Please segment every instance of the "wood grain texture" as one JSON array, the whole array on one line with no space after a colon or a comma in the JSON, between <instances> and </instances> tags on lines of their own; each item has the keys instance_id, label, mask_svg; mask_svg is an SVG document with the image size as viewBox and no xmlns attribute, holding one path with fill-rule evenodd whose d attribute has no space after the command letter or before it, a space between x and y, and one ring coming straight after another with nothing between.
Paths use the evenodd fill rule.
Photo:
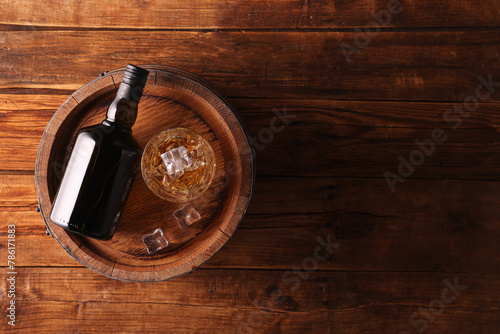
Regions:
<instances>
[{"instance_id":1,"label":"wood grain texture","mask_svg":"<svg viewBox=\"0 0 500 334\"><path fill-rule=\"evenodd\" d=\"M460 126L455 130L456 121L444 121L443 117L448 110L454 107L453 103L391 102L281 99L232 99L233 103L242 115L255 143L259 175L274 176L383 178L385 171L397 172L400 154L408 160L411 152L418 148L414 140L422 141L432 137L432 131L436 128L444 129L448 137L446 142L436 145L435 150L415 172L411 178L474 179L497 180L500 172L500 147L498 143L498 129L500 125L500 106L497 102L481 103L469 117L461 119ZM11 158L0 160L0 170L9 171L18 170L33 171L38 143L45 128L54 112L67 97L63 95L38 95L36 100L25 94L1 94L0 99L0 120L2 144L0 153ZM289 115L287 125L276 119L277 115ZM269 130L273 127L277 130L269 138ZM17 154L21 149L25 154ZM465 145L472 149L464 150ZM453 113L454 118L460 114Z\"/></svg>"},{"instance_id":2,"label":"wood grain texture","mask_svg":"<svg viewBox=\"0 0 500 334\"><path fill-rule=\"evenodd\" d=\"M254 196L246 217L233 237L221 251L202 267L207 268L226 268L285 269L302 265L304 259L313 256L319 238L326 240L330 234L340 242L330 260L318 264L320 270L465 272L470 273L500 273L500 264L490 255L500 251L500 246L496 241L500 236L496 227L500 210L496 200L500 195L500 182L449 180L408 180L392 195L383 179L356 179L284 178L258 177ZM0 185L4 186L0 196L0 230L10 223L17 224L20 253L19 266L66 266L77 265L51 237L44 234L45 229L40 215L33 207L36 200L32 176L0 176ZM26 198L9 201L16 193L17 188L29 193ZM44 256L40 257L37 245L44 245ZM0 254L6 254L5 247Z\"/></svg>"},{"instance_id":3,"label":"wood grain texture","mask_svg":"<svg viewBox=\"0 0 500 334\"><path fill-rule=\"evenodd\" d=\"M18 239L18 327L8 330L23 333L215 333L493 333L500 331L498 238L499 194L499 95L497 87L455 131L442 115L473 93L481 75L500 83L498 0L401 1L403 9L367 41L362 39L367 23L390 2L385 0L282 0L276 1L140 0L124 3L115 0L3 2L0 20L0 241L0 258L6 259L7 224L15 222ZM122 67L127 63L169 65L192 72L214 83L240 109L253 137L264 136L276 112L288 111L297 117L257 153L257 188L247 215L230 242L198 271L171 281L151 284L130 283L107 279L77 264L45 231L34 186L35 155L43 130L57 108L74 91L106 70ZM439 126L450 136L392 193L382 175L386 170L397 172L399 154L406 158L416 149L415 139L426 139ZM328 260L318 264L317 271L303 272L318 245L317 237L325 238L334 234L339 245ZM436 310L447 279L468 287L441 311ZM348 62L339 45L360 47ZM0 308L6 309L6 279L0 282ZM273 294L278 288L286 297L282 304L273 302Z\"/></svg>"},{"instance_id":4,"label":"wood grain texture","mask_svg":"<svg viewBox=\"0 0 500 334\"><path fill-rule=\"evenodd\" d=\"M23 0L15 3L9 2L2 7L3 13L0 23L6 25L10 28L35 29L35 27L68 28L170 29L273 29L277 28L292 29L315 28L325 29L361 27L374 20L373 14L387 9L392 2L387 0L378 0L374 1L360 0L351 1L341 0L330 1L326 0L314 1L289 0L271 1L230 0L221 2L206 0L192 0L180 2L172 0L157 0L128 2L125 6L118 0L104 2L95 0L82 3L76 0L66 1L51 1L41 3ZM499 7L500 2L496 0L478 2L467 0L432 2L427 0L415 2L396 1L396 8L401 8L401 12L392 16L386 27L479 27L500 26L500 21L496 12L488 9Z\"/></svg>"},{"instance_id":5,"label":"wood grain texture","mask_svg":"<svg viewBox=\"0 0 500 334\"><path fill-rule=\"evenodd\" d=\"M359 52L352 55L350 64L346 59L340 46L343 41L353 45L357 32L191 32L93 31L84 32L64 31L11 31L0 33L3 48L0 53L0 88L47 88L76 90L102 72L122 67L127 63L172 65L200 76L214 84L228 97L306 98L369 100L460 101L474 92L480 75L500 78L500 64L497 56L500 31L444 32L382 32ZM500 94L497 89L492 99L497 99Z\"/></svg>"},{"instance_id":6,"label":"wood grain texture","mask_svg":"<svg viewBox=\"0 0 500 334\"><path fill-rule=\"evenodd\" d=\"M115 282L82 268L21 268L20 273L18 304L19 325L14 331L25 333L74 332L76 328L85 328L86 333L97 333L114 322L120 322L122 333L165 333L165 325L170 325L168 332L190 332L195 325L198 333L227 333L239 332L263 333L308 332L326 333L341 332L348 328L350 332L363 333L413 331L422 328L422 324L412 325L408 319L415 312L417 320L426 318L418 310L428 308L432 301L440 298L442 291L447 288L446 281L466 287L431 321L426 321L426 329L435 332L459 332L472 321L480 328L486 328L482 333L494 333L491 329L499 325L498 314L499 303L495 296L500 292L499 275L397 273L341 272L313 272L299 283L283 280L284 271L201 270L176 280L154 284ZM444 296L451 299L454 295L447 289ZM5 279L0 286L5 290ZM7 307L3 300L0 307Z\"/></svg>"}]
</instances>

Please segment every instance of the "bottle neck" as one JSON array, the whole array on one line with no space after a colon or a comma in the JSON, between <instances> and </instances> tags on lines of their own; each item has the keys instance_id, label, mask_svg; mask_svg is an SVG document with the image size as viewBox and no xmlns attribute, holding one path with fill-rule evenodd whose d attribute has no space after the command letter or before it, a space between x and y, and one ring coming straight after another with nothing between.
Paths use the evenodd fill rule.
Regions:
<instances>
[{"instance_id":1,"label":"bottle neck","mask_svg":"<svg viewBox=\"0 0 500 334\"><path fill-rule=\"evenodd\" d=\"M144 86L138 85L139 84L134 85L128 84L130 83L121 82L117 93L117 97L121 97L138 103L142 95Z\"/></svg>"},{"instance_id":2,"label":"bottle neck","mask_svg":"<svg viewBox=\"0 0 500 334\"><path fill-rule=\"evenodd\" d=\"M138 103L142 95L143 86L132 86L126 83L122 82L119 87L116 97L107 110L107 114L106 121L115 123L126 128L131 128L134 124L137 117Z\"/></svg>"}]
</instances>

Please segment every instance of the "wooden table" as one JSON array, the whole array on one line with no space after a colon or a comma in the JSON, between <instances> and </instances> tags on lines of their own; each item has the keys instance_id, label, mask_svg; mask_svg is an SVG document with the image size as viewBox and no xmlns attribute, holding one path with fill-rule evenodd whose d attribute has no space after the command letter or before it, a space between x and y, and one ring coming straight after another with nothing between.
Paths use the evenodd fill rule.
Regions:
<instances>
[{"instance_id":1,"label":"wooden table","mask_svg":"<svg viewBox=\"0 0 500 334\"><path fill-rule=\"evenodd\" d=\"M0 204L2 328L23 333L496 333L500 332L500 102L500 20L498 0L417 1L330 1L168 0L40 2L21 0L2 4L0 40ZM105 71L130 64L159 64L185 69L210 81L236 105L251 130L257 153L257 180L254 196L245 219L229 243L208 262L192 274L169 281L151 284L128 283L103 277L76 263L46 232L37 207L34 179L35 157L42 132L55 111L72 92ZM8 238L9 225L15 225L15 297L9 297ZM6 309L15 300L15 327L9 326Z\"/></svg>"}]
</instances>

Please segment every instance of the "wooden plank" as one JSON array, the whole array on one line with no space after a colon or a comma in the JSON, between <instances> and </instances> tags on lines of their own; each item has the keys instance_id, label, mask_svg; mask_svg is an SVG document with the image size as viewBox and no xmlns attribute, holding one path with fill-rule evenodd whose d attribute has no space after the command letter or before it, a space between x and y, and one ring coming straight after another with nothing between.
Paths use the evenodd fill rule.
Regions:
<instances>
[{"instance_id":1,"label":"wooden plank","mask_svg":"<svg viewBox=\"0 0 500 334\"><path fill-rule=\"evenodd\" d=\"M192 332L195 327L197 333L213 333L216 325L217 332L270 333L320 332L353 333L414 331L424 328L430 331L447 333L460 332L464 327L470 332L494 333L500 324L498 295L500 288L498 275L405 273L331 272L307 272L308 277L297 281L283 280L284 271L200 270L190 275L157 284L129 283L111 280L82 268L20 268L17 276L16 327L11 329L24 333L67 332L101 332L103 328L110 328L121 333ZM443 308L426 321L425 312L434 300L441 301ZM1 280L2 291L7 291L7 280ZM0 304L3 310L8 306L6 297ZM411 324L409 319L414 312L417 316ZM450 285L460 286L454 293ZM1 327L8 327L5 320Z\"/></svg>"},{"instance_id":2,"label":"wooden plank","mask_svg":"<svg viewBox=\"0 0 500 334\"><path fill-rule=\"evenodd\" d=\"M95 28L171 29L280 28L292 29L311 28L331 29L338 28L363 27L368 23L375 20L372 14L387 10L392 5L392 1L384 0L370 1L366 0L306 1L296 0L266 1L232 0L221 2L206 0L191 0L180 3L172 0L131 2L124 6L117 0L102 2L94 0L83 3L73 0L64 2L64 7L58 2L39 3L26 0L10 2L1 7L3 12L1 24L20 26L24 29L34 29L34 27ZM459 27L500 26L500 21L493 8L498 8L500 4L499 0L489 0L478 3L470 0L449 1L436 3L429 1L410 2L394 1L396 11L387 20L384 16L381 26L396 27Z\"/></svg>"},{"instance_id":3,"label":"wooden plank","mask_svg":"<svg viewBox=\"0 0 500 334\"><path fill-rule=\"evenodd\" d=\"M500 207L497 202L500 197L500 182L428 180L408 180L392 194L383 179L353 179L291 178L259 177L257 181L255 192L246 217L232 238L221 251L205 264L203 268L264 268L285 269L302 266L306 258L312 257L319 243L318 238L331 240L338 239L339 247L335 247L330 260L318 264L321 270L415 271L500 273L500 263L488 255L500 252L498 221ZM66 266L77 265L53 239L43 233L45 229L41 216L33 208L36 199L31 176L19 175L10 176L2 175L0 181L3 189L0 193L0 232L5 235L6 225L16 223L18 233L19 266ZM15 189L24 189L25 197L15 198ZM40 257L40 245L44 247L44 256ZM0 257L7 254L4 247L0 253Z\"/></svg>"},{"instance_id":4,"label":"wooden plank","mask_svg":"<svg viewBox=\"0 0 500 334\"><path fill-rule=\"evenodd\" d=\"M34 210L38 205L34 180L34 175L0 175L0 207L5 208L13 208L13 210Z\"/></svg>"},{"instance_id":5,"label":"wooden plank","mask_svg":"<svg viewBox=\"0 0 500 334\"><path fill-rule=\"evenodd\" d=\"M499 121L496 103L483 103L465 119L456 111L447 116L456 118L452 121L443 119L456 104L449 103L335 101L301 100L238 100L236 102L250 128L257 155L257 170L260 175L300 176L305 177L357 177L384 178L388 171L396 175L409 175L400 172L400 165L406 166L418 155L423 155L423 161L415 163L409 178L471 179L497 180L500 172L498 129ZM272 110L280 114L289 114L291 124L282 127L282 131L271 133L273 116ZM442 129L444 141L437 143L432 140L435 129Z\"/></svg>"},{"instance_id":6,"label":"wooden plank","mask_svg":"<svg viewBox=\"0 0 500 334\"><path fill-rule=\"evenodd\" d=\"M128 63L169 65L189 71L210 81L229 97L312 98L368 100L459 101L473 92L479 83L478 76L491 76L498 82L500 65L498 53L499 31L439 32L384 32L373 38L347 61L339 44L343 42L353 45L357 32L271 32L219 31L215 32L169 31L146 32L142 31L8 31L0 33L0 38L3 42L0 52L0 88L39 88L76 89L93 79L101 72L122 67ZM494 96L497 100L500 94L497 89Z\"/></svg>"},{"instance_id":7,"label":"wooden plank","mask_svg":"<svg viewBox=\"0 0 500 334\"><path fill-rule=\"evenodd\" d=\"M414 142L432 138L432 131L436 128L444 128L448 137L446 142L436 145L434 152L425 158L424 163L416 168L410 178L438 178L495 180L500 173L500 162L498 134L500 123L500 103L480 103L478 107L468 118L462 118L460 126L454 131L453 127L458 123L443 121L443 116L454 104L448 103L345 101L285 99L233 99L234 104L241 113L254 139L257 156L257 171L259 175L322 177L359 177L384 178L385 171L398 172L400 154L408 161L412 151L420 149ZM34 169L36 156L41 136L53 114L67 96L56 95L1 94L0 99L0 155L7 158L0 160L0 170L7 172L19 170L30 171ZM276 115L292 115L284 119L288 124L276 120Z\"/></svg>"}]
</instances>

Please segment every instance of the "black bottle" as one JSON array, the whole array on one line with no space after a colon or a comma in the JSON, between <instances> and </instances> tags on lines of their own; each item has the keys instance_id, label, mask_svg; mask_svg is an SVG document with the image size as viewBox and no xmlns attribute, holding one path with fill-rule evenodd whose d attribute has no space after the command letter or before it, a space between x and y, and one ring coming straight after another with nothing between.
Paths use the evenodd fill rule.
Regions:
<instances>
[{"instance_id":1,"label":"black bottle","mask_svg":"<svg viewBox=\"0 0 500 334\"><path fill-rule=\"evenodd\" d=\"M136 173L139 169L142 151L140 147L133 137L131 128L136 121L138 103L141 97L149 72L141 68L132 65L128 65L117 93L116 97L107 110L107 117L101 124L81 129L78 133L54 202L50 217L54 223L70 231L96 239L107 240L112 237L129 192Z\"/></svg>"}]
</instances>

